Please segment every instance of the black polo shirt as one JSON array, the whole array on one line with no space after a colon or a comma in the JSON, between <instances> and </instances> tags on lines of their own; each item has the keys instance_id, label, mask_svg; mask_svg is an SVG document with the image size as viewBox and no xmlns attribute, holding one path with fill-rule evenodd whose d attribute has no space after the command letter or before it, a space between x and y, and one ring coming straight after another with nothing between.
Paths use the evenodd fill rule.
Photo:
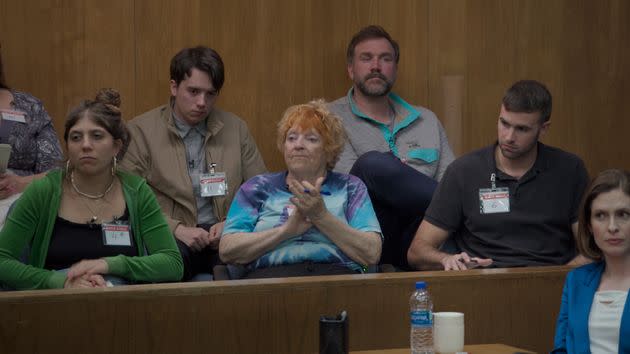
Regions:
<instances>
[{"instance_id":1,"label":"black polo shirt","mask_svg":"<svg viewBox=\"0 0 630 354\"><path fill-rule=\"evenodd\" d=\"M456 243L461 250L472 256L493 259L495 267L506 267L565 264L577 255L571 226L577 219L580 200L588 182L587 172L581 159L573 154L539 143L536 162L519 181L497 169L494 156L495 144L470 153L454 161L447 169L435 193L424 220L453 234ZM479 189L491 187L491 173L496 173L496 188L507 187L510 193L510 211L506 213L482 214L480 210Z\"/></svg>"}]
</instances>

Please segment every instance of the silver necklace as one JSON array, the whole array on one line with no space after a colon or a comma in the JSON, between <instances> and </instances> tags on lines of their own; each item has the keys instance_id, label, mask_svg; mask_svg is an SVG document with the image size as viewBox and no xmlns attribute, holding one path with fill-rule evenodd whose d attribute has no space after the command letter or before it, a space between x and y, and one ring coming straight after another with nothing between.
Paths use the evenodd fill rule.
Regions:
<instances>
[{"instance_id":1,"label":"silver necklace","mask_svg":"<svg viewBox=\"0 0 630 354\"><path fill-rule=\"evenodd\" d=\"M75 183L74 176L74 171L72 171L70 175L71 184L74 190L80 195L87 198L92 199L100 199L104 197L112 188L114 184L114 178L112 178L112 180L110 184L104 192L100 194L94 195L86 193L83 192L79 190Z\"/></svg>"}]
</instances>

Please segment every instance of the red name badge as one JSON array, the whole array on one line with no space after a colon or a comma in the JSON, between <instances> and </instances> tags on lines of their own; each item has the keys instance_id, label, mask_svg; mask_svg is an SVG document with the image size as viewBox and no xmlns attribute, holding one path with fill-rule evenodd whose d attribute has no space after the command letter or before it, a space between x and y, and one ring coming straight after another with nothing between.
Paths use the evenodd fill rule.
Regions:
<instances>
[{"instance_id":1,"label":"red name badge","mask_svg":"<svg viewBox=\"0 0 630 354\"><path fill-rule=\"evenodd\" d=\"M200 191L201 197L223 196L227 194L227 184L226 177L225 173L221 172L206 174L202 174L200 177Z\"/></svg>"},{"instance_id":2,"label":"red name badge","mask_svg":"<svg viewBox=\"0 0 630 354\"><path fill-rule=\"evenodd\" d=\"M479 189L480 211L481 214L504 213L509 212L510 208L509 189L504 187L503 188L485 189Z\"/></svg>"},{"instance_id":3,"label":"red name badge","mask_svg":"<svg viewBox=\"0 0 630 354\"><path fill-rule=\"evenodd\" d=\"M115 224L107 223L103 223L102 228L104 244L110 246L131 246L130 227L129 225Z\"/></svg>"}]
</instances>

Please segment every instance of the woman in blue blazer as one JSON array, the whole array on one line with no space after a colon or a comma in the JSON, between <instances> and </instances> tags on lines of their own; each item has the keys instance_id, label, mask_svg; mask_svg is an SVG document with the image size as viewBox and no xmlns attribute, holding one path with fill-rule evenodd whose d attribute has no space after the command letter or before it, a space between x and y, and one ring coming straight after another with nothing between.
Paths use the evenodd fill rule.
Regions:
<instances>
[{"instance_id":1,"label":"woman in blue blazer","mask_svg":"<svg viewBox=\"0 0 630 354\"><path fill-rule=\"evenodd\" d=\"M568 274L564 287L560 311L557 322L553 353L630 353L630 299L627 295L630 287L630 172L618 170L608 170L599 174L593 181L587 190L580 210L577 243L580 253L595 262L575 269Z\"/></svg>"}]
</instances>

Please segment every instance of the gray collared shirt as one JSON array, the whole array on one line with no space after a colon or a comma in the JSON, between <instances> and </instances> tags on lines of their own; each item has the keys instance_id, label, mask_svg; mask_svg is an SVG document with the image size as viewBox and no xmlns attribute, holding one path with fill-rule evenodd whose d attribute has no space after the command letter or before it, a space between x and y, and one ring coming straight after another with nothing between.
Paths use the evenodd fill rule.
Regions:
<instances>
[{"instance_id":1,"label":"gray collared shirt","mask_svg":"<svg viewBox=\"0 0 630 354\"><path fill-rule=\"evenodd\" d=\"M191 126L178 118L173 111L174 124L177 130L184 143L186 149L186 153L188 173L191 179L194 194L197 206L197 224L213 224L218 221L214 213L212 201L212 197L200 197L200 176L208 171L208 167L206 161L204 146L204 142L207 132L206 128L207 118L194 126Z\"/></svg>"}]
</instances>

